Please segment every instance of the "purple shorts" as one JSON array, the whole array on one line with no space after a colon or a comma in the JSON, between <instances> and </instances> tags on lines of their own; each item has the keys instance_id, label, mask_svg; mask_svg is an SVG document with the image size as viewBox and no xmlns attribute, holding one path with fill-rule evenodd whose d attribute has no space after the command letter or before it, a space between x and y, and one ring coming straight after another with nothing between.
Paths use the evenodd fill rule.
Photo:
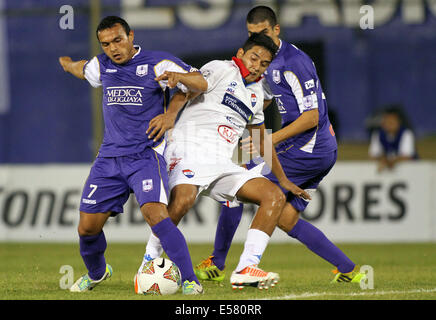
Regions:
<instances>
[{"instance_id":1,"label":"purple shorts","mask_svg":"<svg viewBox=\"0 0 436 320\"><path fill-rule=\"evenodd\" d=\"M80 211L87 213L102 213L111 212L115 214L123 212L123 206L129 198L130 193L134 193L140 207L145 203L154 202L160 202L168 205L168 177L166 169L166 163L163 157L153 149L149 148L141 152L124 156L114 157L97 157L91 169L83 190L80 206Z\"/></svg>"},{"instance_id":2,"label":"purple shorts","mask_svg":"<svg viewBox=\"0 0 436 320\"><path fill-rule=\"evenodd\" d=\"M277 155L279 160L288 179L303 189L316 189L321 181L330 171L336 162L337 156L337 151L315 155L307 153L298 149L293 150L291 149L284 151L277 149ZM287 201L298 211L300 212L304 211L308 204L308 202L295 196L290 192L282 188L274 174L270 171L269 167L265 165L261 173L263 175L271 181L278 185L287 197ZM246 164L247 169L251 169L260 163L258 158L257 158Z\"/></svg>"}]
</instances>

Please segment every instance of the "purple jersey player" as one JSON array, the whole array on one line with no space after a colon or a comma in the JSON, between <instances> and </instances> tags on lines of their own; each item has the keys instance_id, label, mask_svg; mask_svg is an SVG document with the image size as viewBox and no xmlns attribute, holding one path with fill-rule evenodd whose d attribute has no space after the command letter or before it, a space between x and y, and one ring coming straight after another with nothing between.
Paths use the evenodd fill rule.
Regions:
<instances>
[{"instance_id":1,"label":"purple jersey player","mask_svg":"<svg viewBox=\"0 0 436 320\"><path fill-rule=\"evenodd\" d=\"M91 290L98 284L112 275L112 268L105 260L106 241L103 230L103 226L109 217L121 213L130 193L134 193L144 217L154 233L160 240L168 257L177 264L182 274L183 294L196 294L204 292L194 273L189 253L184 236L168 217L167 206L168 179L165 161L162 154L165 142L163 138L156 141L149 139L146 132L151 119L164 112L167 100L165 96L167 82L154 80L165 71L189 72L194 70L177 58L165 52L147 51L133 44L134 35L125 20L110 15L102 20L97 29L97 37L104 52L90 60L73 61L68 57L59 58L60 63L66 71L81 79L86 79L94 87L103 87L103 111L105 126L103 142L84 187L80 207L80 219L78 229L80 240L80 253L88 270L87 274L78 279L69 291L80 292ZM202 77L200 73L193 72L193 76ZM184 90L182 83L178 89Z\"/></svg>"},{"instance_id":2,"label":"purple jersey player","mask_svg":"<svg viewBox=\"0 0 436 320\"><path fill-rule=\"evenodd\" d=\"M320 182L328 173L336 162L337 154L337 143L327 113L327 103L312 60L302 51L293 45L279 39L280 29L274 12L266 6L259 6L252 9L247 16L247 25L248 33L263 33L271 37L279 47L279 51L265 74L266 81L264 85L266 99L264 109L274 97L282 118L281 129L272 134L272 141L276 147L277 155L288 178L307 192L314 192ZM299 218L299 213L305 210L308 201L297 197L282 188L287 197L287 202L280 218L278 226L291 237L297 239L318 255L337 267L334 282L360 282L363 276L358 270L353 262L318 229L311 224ZM218 224L213 255L194 268L199 279L221 281L224 277L225 260L233 237L242 215L243 206L233 208L228 208L223 206ZM263 163L258 165L259 161L252 161L245 166L252 170L257 170L278 185L277 179Z\"/></svg>"}]
</instances>

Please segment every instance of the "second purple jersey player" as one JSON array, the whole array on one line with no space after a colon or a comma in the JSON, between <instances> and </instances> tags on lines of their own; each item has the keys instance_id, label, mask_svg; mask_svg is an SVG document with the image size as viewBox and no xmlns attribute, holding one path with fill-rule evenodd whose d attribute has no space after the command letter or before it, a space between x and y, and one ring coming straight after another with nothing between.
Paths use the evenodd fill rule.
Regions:
<instances>
[{"instance_id":1,"label":"second purple jersey player","mask_svg":"<svg viewBox=\"0 0 436 320\"><path fill-rule=\"evenodd\" d=\"M263 33L271 37L279 48L277 55L265 73L265 106L274 98L282 118L281 129L272 134L272 141L276 148L277 155L288 178L307 192L314 191L335 164L337 156L337 144L334 132L329 120L326 100L312 60L302 51L293 45L279 39L280 29L274 12L267 6L259 6L252 9L247 16L247 28L249 33ZM334 282L360 282L363 276L352 261L318 229L310 223L299 218L299 213L305 210L308 201L301 199L282 189L287 196L287 202L277 225L291 237L300 241L316 254L337 267ZM243 209L242 205L233 209L223 206L217 228L213 254L194 269L199 279L221 281L224 277L225 260L233 238L242 215ZM245 165L252 170L257 170L279 186L277 179L265 164L256 159Z\"/></svg>"}]
</instances>

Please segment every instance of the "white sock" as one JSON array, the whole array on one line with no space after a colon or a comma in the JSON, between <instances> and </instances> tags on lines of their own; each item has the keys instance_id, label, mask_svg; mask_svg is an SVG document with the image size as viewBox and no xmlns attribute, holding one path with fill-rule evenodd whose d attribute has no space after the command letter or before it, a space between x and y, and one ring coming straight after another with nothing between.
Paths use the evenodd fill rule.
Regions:
<instances>
[{"instance_id":1,"label":"white sock","mask_svg":"<svg viewBox=\"0 0 436 320\"><path fill-rule=\"evenodd\" d=\"M146 250L145 255L148 255L153 259L157 258L161 256L163 252L163 249L159 239L152 231L151 233L148 242L146 246Z\"/></svg>"},{"instance_id":2,"label":"white sock","mask_svg":"<svg viewBox=\"0 0 436 320\"><path fill-rule=\"evenodd\" d=\"M150 259L154 259L159 257L162 255L163 251L159 238L158 238L151 232L149 239L146 246L146 251L143 257L142 263L141 264L138 270L138 273L140 273L145 265Z\"/></svg>"},{"instance_id":3,"label":"white sock","mask_svg":"<svg viewBox=\"0 0 436 320\"><path fill-rule=\"evenodd\" d=\"M270 236L264 232L256 229L249 229L247 235L246 242L245 240L244 250L242 254L238 265L235 271L238 272L242 271L245 267L253 265L258 265L263 254L269 241Z\"/></svg>"}]
</instances>

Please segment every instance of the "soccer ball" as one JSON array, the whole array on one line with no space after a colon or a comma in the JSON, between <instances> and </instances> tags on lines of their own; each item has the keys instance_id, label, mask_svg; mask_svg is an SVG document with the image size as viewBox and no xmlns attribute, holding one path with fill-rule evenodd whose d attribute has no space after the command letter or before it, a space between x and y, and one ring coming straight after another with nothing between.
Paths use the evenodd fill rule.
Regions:
<instances>
[{"instance_id":1,"label":"soccer ball","mask_svg":"<svg viewBox=\"0 0 436 320\"><path fill-rule=\"evenodd\" d=\"M134 279L135 291L138 294L165 295L175 294L181 286L181 274L179 268L171 260L163 258L157 258L146 263L141 271L137 273Z\"/></svg>"}]
</instances>

